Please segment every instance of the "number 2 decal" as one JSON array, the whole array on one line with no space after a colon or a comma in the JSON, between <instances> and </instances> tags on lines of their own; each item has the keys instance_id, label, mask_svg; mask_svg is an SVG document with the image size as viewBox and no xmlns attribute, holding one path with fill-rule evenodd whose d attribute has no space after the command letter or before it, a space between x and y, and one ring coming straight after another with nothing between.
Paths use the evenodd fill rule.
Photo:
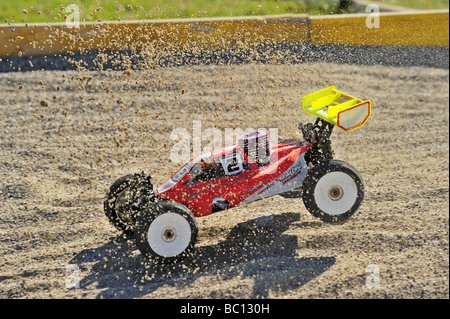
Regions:
<instances>
[{"instance_id":1,"label":"number 2 decal","mask_svg":"<svg viewBox=\"0 0 450 319\"><path fill-rule=\"evenodd\" d=\"M220 161L223 167L225 174L229 176L230 175L236 175L244 171L243 162L243 160L241 155L242 154L233 152L233 153L228 154L220 158Z\"/></svg>"}]
</instances>

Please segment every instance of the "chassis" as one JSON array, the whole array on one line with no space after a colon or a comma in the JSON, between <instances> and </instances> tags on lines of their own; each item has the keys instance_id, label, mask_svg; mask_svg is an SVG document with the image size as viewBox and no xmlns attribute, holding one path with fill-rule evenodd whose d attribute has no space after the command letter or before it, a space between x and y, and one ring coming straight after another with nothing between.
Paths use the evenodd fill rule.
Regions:
<instances>
[{"instance_id":1,"label":"chassis","mask_svg":"<svg viewBox=\"0 0 450 319\"><path fill-rule=\"evenodd\" d=\"M317 117L314 123L298 124L303 137L303 141L289 141L272 146L267 132L251 132L240 138L238 143L196 157L187 163L158 188L154 189L151 175L146 175L144 172L125 176L117 180L110 188L104 203L105 214L115 227L129 236L134 236L138 248L147 259L162 263L173 263L193 254L198 232L196 221L197 218L279 194L292 193L302 197L305 206L311 214L326 222L336 223L345 221L358 210L364 196L364 186L362 178L355 168L344 162L333 159L330 137L335 125L347 132L363 125L370 115L370 101L362 101L331 87L305 96L302 101L304 112Z\"/></svg>"}]
</instances>

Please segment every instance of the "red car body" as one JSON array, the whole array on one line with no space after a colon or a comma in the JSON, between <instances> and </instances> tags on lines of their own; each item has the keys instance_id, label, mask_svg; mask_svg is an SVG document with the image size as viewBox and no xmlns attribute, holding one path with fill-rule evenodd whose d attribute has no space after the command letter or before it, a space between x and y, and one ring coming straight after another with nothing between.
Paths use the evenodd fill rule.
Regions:
<instances>
[{"instance_id":1,"label":"red car body","mask_svg":"<svg viewBox=\"0 0 450 319\"><path fill-rule=\"evenodd\" d=\"M162 199L169 199L187 206L195 217L207 216L213 212L213 204L216 199L227 202L229 208L289 191L301 187L307 172L307 164L304 157L306 151L312 147L311 143L293 141L271 146L270 161L264 165L258 165L236 144L213 151L196 157L186 164L157 189L157 195ZM210 174L204 174L206 170Z\"/></svg>"}]
</instances>

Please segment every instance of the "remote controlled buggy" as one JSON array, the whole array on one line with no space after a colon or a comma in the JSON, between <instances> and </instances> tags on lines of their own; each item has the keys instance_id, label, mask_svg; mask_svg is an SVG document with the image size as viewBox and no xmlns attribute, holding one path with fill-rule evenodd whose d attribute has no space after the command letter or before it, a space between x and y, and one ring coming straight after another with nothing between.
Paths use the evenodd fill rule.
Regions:
<instances>
[{"instance_id":1,"label":"remote controlled buggy","mask_svg":"<svg viewBox=\"0 0 450 319\"><path fill-rule=\"evenodd\" d=\"M302 197L305 206L310 213L326 222L342 222L349 218L359 208L364 196L364 186L360 174L349 164L333 159L330 136L335 125L346 132L362 126L370 116L372 102L361 100L337 90L333 86L305 96L302 101L302 108L307 114L317 117L314 123L299 124L299 128L303 135L303 141L291 141L272 146L268 132L252 132L239 137L238 143L196 157L187 163L158 188L154 189L152 183L152 177L143 173L125 176L119 179L111 186L104 204L105 214L116 228L135 238L137 246L142 254L149 259L164 263L176 262L193 253L197 232L196 218L276 195L290 192Z\"/></svg>"}]
</instances>

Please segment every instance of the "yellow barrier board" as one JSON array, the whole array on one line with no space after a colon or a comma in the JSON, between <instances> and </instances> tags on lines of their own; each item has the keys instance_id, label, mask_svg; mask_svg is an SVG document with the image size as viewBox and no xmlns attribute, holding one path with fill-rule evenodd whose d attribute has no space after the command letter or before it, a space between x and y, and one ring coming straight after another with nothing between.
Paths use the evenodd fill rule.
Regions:
<instances>
[{"instance_id":1,"label":"yellow barrier board","mask_svg":"<svg viewBox=\"0 0 450 319\"><path fill-rule=\"evenodd\" d=\"M449 46L449 10L443 11L434 11L399 13L380 13L377 27L374 27L376 17L366 14L322 16L310 16L310 27L311 43L320 44L329 44L333 43L338 44L365 45L393 45L416 46Z\"/></svg>"},{"instance_id":2,"label":"yellow barrier board","mask_svg":"<svg viewBox=\"0 0 450 319\"><path fill-rule=\"evenodd\" d=\"M367 28L368 14L321 16L291 15L254 17L213 18L166 20L154 20L80 23L80 28L70 28L63 23L0 25L0 57L47 55L88 50L138 50L145 47L157 50L213 50L242 48L262 44L295 43L307 42L316 44L343 43L354 45L402 45L425 46L449 46L449 10L402 13L381 13L379 17L380 28Z\"/></svg>"},{"instance_id":3,"label":"yellow barrier board","mask_svg":"<svg viewBox=\"0 0 450 319\"><path fill-rule=\"evenodd\" d=\"M0 56L33 55L41 55L90 50L138 50L145 46L159 50L189 50L193 49L212 50L237 48L260 44L295 42L305 42L309 41L307 16L299 15L293 16L244 17L234 18L159 20L112 22L90 23L81 23L79 28L70 28L63 24L0 25Z\"/></svg>"}]
</instances>

